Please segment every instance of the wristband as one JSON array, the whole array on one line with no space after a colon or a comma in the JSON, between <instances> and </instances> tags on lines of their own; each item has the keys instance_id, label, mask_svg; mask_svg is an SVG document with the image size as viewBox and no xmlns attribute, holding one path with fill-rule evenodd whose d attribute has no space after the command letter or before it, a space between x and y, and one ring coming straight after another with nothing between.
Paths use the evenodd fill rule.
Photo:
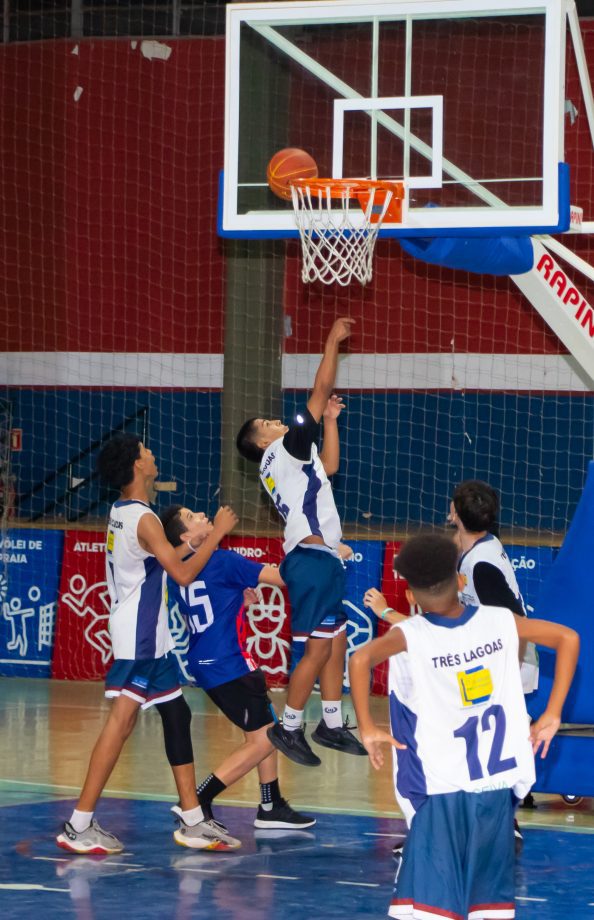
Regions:
<instances>
[{"instance_id":1,"label":"wristband","mask_svg":"<svg viewBox=\"0 0 594 920\"><path fill-rule=\"evenodd\" d=\"M394 608L388 607L386 607L379 615L381 619L386 619L386 614L391 613L395 613Z\"/></svg>"}]
</instances>

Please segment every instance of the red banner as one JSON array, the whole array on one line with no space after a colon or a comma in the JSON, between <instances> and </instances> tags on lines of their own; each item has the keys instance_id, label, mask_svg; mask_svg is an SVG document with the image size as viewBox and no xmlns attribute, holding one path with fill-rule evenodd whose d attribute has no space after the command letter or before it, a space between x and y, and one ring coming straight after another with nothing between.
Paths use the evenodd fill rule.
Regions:
<instances>
[{"instance_id":1,"label":"red banner","mask_svg":"<svg viewBox=\"0 0 594 920\"><path fill-rule=\"evenodd\" d=\"M283 687L287 685L291 658L291 632L290 605L286 589L265 586L261 588L262 601L249 607L247 613L248 628L247 633L247 649L256 664L260 666L265 673L268 687ZM281 538L243 537L231 537L224 543L224 547L235 550L243 556L256 562L268 565L279 565L284 557Z\"/></svg>"},{"instance_id":2,"label":"red banner","mask_svg":"<svg viewBox=\"0 0 594 920\"><path fill-rule=\"evenodd\" d=\"M54 649L52 661L52 676L60 679L83 680L102 680L112 661L111 644L108 627L110 603L105 577L105 532L67 531L65 536Z\"/></svg>"},{"instance_id":3,"label":"red banner","mask_svg":"<svg viewBox=\"0 0 594 920\"><path fill-rule=\"evenodd\" d=\"M388 605L398 612L407 615L411 613L410 606L405 595L408 585L406 581L395 573L393 567L393 560L402 545L399 541L386 543L385 547L381 590L386 598ZM376 695L388 695L388 662L386 661L375 668L373 672L371 692ZM380 620L378 624L378 637L383 635L389 628L389 624Z\"/></svg>"}]
</instances>

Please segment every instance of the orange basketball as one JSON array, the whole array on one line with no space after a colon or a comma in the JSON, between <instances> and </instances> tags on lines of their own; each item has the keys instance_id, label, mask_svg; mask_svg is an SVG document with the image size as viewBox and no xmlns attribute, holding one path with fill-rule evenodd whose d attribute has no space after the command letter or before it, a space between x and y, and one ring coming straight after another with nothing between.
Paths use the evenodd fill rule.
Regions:
<instances>
[{"instance_id":1,"label":"orange basketball","mask_svg":"<svg viewBox=\"0 0 594 920\"><path fill-rule=\"evenodd\" d=\"M277 152L271 159L267 168L267 180L270 188L274 194L283 199L290 200L291 196L290 182L294 179L301 178L315 178L319 175L316 162L306 151L296 148L286 148Z\"/></svg>"}]
</instances>

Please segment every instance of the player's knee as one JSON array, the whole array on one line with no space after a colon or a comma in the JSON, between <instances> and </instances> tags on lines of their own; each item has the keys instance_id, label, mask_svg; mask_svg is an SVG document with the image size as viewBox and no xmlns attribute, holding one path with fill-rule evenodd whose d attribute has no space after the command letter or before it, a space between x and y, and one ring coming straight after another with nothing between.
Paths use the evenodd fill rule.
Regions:
<instances>
[{"instance_id":1,"label":"player's knee","mask_svg":"<svg viewBox=\"0 0 594 920\"><path fill-rule=\"evenodd\" d=\"M326 663L331 656L332 652L332 639L310 639L307 641L304 655L313 660L321 666Z\"/></svg>"},{"instance_id":2,"label":"player's knee","mask_svg":"<svg viewBox=\"0 0 594 920\"><path fill-rule=\"evenodd\" d=\"M179 766L193 762L193 753L190 728L191 720L191 711L184 697L180 696L161 704L157 704L157 708L161 717L163 725L164 741L167 758L171 766Z\"/></svg>"}]
</instances>

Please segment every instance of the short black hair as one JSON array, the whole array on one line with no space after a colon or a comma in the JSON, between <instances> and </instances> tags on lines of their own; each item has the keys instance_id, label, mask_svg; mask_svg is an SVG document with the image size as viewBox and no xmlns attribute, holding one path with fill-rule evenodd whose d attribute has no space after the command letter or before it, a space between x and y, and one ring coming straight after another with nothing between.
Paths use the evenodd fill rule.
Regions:
<instances>
[{"instance_id":1,"label":"short black hair","mask_svg":"<svg viewBox=\"0 0 594 920\"><path fill-rule=\"evenodd\" d=\"M187 529L182 520L180 513L183 506L179 504L174 504L169 506L161 512L159 516L163 526L165 534L169 542L175 547L182 544L181 536Z\"/></svg>"},{"instance_id":2,"label":"short black hair","mask_svg":"<svg viewBox=\"0 0 594 920\"><path fill-rule=\"evenodd\" d=\"M141 437L135 434L122 432L117 434L106 443L99 453L97 461L97 470L101 478L107 485L120 490L131 483L134 477L134 463L140 456Z\"/></svg>"},{"instance_id":3,"label":"short black hair","mask_svg":"<svg viewBox=\"0 0 594 920\"><path fill-rule=\"evenodd\" d=\"M482 531L497 532L497 518L499 510L499 500L497 492L486 482L479 480L466 480L455 487L452 499L456 512L466 530L472 533L477 533Z\"/></svg>"},{"instance_id":4,"label":"short black hair","mask_svg":"<svg viewBox=\"0 0 594 920\"><path fill-rule=\"evenodd\" d=\"M394 570L404 577L411 588L426 591L433 594L440 594L454 581L457 574L458 549L452 539L440 534L420 534L409 539L400 550L394 561Z\"/></svg>"},{"instance_id":5,"label":"short black hair","mask_svg":"<svg viewBox=\"0 0 594 920\"><path fill-rule=\"evenodd\" d=\"M258 447L255 442L256 424L257 419L255 417L249 419L243 424L238 433L236 439L236 445L240 455L250 462L260 463L264 452L262 448Z\"/></svg>"}]
</instances>

